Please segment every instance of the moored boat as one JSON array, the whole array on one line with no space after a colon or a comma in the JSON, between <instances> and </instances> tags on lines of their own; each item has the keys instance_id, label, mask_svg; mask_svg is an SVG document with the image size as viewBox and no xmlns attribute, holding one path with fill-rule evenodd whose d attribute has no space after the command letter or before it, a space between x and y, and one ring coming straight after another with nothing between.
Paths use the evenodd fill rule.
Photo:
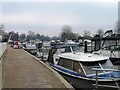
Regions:
<instances>
[{"instance_id":1,"label":"moored boat","mask_svg":"<svg viewBox=\"0 0 120 90\"><path fill-rule=\"evenodd\" d=\"M113 64L116 65L120 65L120 34L113 34L113 31L111 30L107 30L109 31L106 31L103 37L99 37L98 35L98 37L94 37L92 40L92 41L95 45L94 46L94 51L93 49L94 53L105 56L108 56Z\"/></svg>"},{"instance_id":2,"label":"moored boat","mask_svg":"<svg viewBox=\"0 0 120 90\"><path fill-rule=\"evenodd\" d=\"M98 73L98 81L100 85L103 85L110 88L110 87L115 88L119 88L120 82L120 71L112 71L110 70L114 70L114 66L109 59L109 57L104 56L95 54L93 53L84 53L84 47L76 44L66 44L62 45L56 45L52 47L49 51L48 61L50 66L60 73L62 76L76 88L81 88L86 89L84 88L91 89L96 87L92 84L95 84L96 80L96 72L91 69L94 68L101 69ZM105 69L110 69L106 71Z\"/></svg>"}]
</instances>

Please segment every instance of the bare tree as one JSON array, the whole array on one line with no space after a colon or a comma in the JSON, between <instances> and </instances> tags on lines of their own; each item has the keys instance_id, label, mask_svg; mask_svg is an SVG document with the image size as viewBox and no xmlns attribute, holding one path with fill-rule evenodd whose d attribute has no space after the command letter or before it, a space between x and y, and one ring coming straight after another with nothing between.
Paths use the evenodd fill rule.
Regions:
<instances>
[{"instance_id":1,"label":"bare tree","mask_svg":"<svg viewBox=\"0 0 120 90\"><path fill-rule=\"evenodd\" d=\"M23 34L20 34L19 38L21 39L19 40L25 40L26 38L26 37L25 33L21 33Z\"/></svg>"},{"instance_id":2,"label":"bare tree","mask_svg":"<svg viewBox=\"0 0 120 90\"><path fill-rule=\"evenodd\" d=\"M120 20L118 20L115 24L114 32L118 34L120 34Z\"/></svg>"},{"instance_id":3,"label":"bare tree","mask_svg":"<svg viewBox=\"0 0 120 90\"><path fill-rule=\"evenodd\" d=\"M60 35L62 40L67 40L65 39L70 40L74 40L78 39L78 34L73 33L72 30L71 26L67 25L65 25L62 27L62 31L61 35Z\"/></svg>"},{"instance_id":4,"label":"bare tree","mask_svg":"<svg viewBox=\"0 0 120 90\"><path fill-rule=\"evenodd\" d=\"M118 21L118 34L120 34L120 18Z\"/></svg>"},{"instance_id":5,"label":"bare tree","mask_svg":"<svg viewBox=\"0 0 120 90\"><path fill-rule=\"evenodd\" d=\"M28 35L33 37L34 35L35 37L35 33L32 31L28 31Z\"/></svg>"},{"instance_id":6,"label":"bare tree","mask_svg":"<svg viewBox=\"0 0 120 90\"><path fill-rule=\"evenodd\" d=\"M1 24L0 27L0 34L1 36L4 32L4 28L5 29L3 24Z\"/></svg>"},{"instance_id":7,"label":"bare tree","mask_svg":"<svg viewBox=\"0 0 120 90\"><path fill-rule=\"evenodd\" d=\"M102 28L100 28L97 30L97 34L101 37L103 37L104 33L104 32Z\"/></svg>"},{"instance_id":8,"label":"bare tree","mask_svg":"<svg viewBox=\"0 0 120 90\"><path fill-rule=\"evenodd\" d=\"M114 32L117 33L118 33L118 20L115 24Z\"/></svg>"},{"instance_id":9,"label":"bare tree","mask_svg":"<svg viewBox=\"0 0 120 90\"><path fill-rule=\"evenodd\" d=\"M85 30L83 34L84 37L92 35L91 34L91 32L87 30Z\"/></svg>"}]
</instances>

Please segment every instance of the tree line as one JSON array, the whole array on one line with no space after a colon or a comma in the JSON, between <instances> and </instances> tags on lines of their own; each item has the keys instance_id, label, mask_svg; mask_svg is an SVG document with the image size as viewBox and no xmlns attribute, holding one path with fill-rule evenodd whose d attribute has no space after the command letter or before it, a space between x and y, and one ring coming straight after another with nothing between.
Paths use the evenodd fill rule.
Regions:
<instances>
[{"instance_id":1,"label":"tree line","mask_svg":"<svg viewBox=\"0 0 120 90\"><path fill-rule=\"evenodd\" d=\"M96 33L97 34L91 35L91 32L88 30L84 30L82 37L80 34L76 33L75 34L72 30L72 27L68 25L64 25L61 30L62 30L59 36L55 36L53 37L47 36L37 33L36 35L35 32L31 31L28 31L28 34L22 33L23 34L18 34L18 33L13 31L7 32L5 32L5 28L3 24L1 24L0 27L0 35L2 35L2 40L5 42L9 40L7 39L10 39L14 41L18 40L23 41L27 40L25 41L35 40L37 39L42 41L57 40L64 40L62 41L69 40L78 40L82 38L90 39L96 36L103 37L104 33L103 29L101 28L98 29ZM119 29L118 25L119 26L118 22L117 21L115 27L114 32L117 32L118 34Z\"/></svg>"},{"instance_id":2,"label":"tree line","mask_svg":"<svg viewBox=\"0 0 120 90\"><path fill-rule=\"evenodd\" d=\"M41 36L38 32L36 35L33 31L28 31L28 34L23 33L21 34L20 34L17 32L12 31L8 32L8 33L3 30L1 34L0 35L2 35L2 42L7 42L9 39L14 41L18 40L22 42L26 41L35 40L47 41L52 40L57 40L61 38L56 36L51 37L47 36L41 34ZM0 31L1 33L1 29Z\"/></svg>"}]
</instances>

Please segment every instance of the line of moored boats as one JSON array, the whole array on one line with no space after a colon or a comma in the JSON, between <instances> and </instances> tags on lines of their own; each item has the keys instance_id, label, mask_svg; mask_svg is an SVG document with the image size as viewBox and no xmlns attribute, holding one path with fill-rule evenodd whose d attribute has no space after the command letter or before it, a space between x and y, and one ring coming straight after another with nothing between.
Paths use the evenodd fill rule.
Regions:
<instances>
[{"instance_id":1,"label":"line of moored boats","mask_svg":"<svg viewBox=\"0 0 120 90\"><path fill-rule=\"evenodd\" d=\"M120 37L114 35L112 38L111 36L100 38L96 38L91 40L85 40L81 42L75 42L71 40L68 40L64 42L59 41L61 40L55 41L44 41L25 43L27 42L21 43L17 41L11 44L11 47L16 48L21 48L29 52L44 61L48 65L50 66L62 75L73 87L83 89L88 89L98 88L98 87L102 89L104 88L115 89L120 89Z\"/></svg>"}]
</instances>

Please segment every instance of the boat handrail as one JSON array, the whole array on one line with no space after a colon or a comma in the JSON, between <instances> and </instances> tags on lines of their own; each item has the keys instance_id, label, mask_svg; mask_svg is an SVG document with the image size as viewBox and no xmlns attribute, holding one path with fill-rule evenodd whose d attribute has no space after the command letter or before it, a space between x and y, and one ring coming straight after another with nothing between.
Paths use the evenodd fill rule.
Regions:
<instances>
[{"instance_id":1,"label":"boat handrail","mask_svg":"<svg viewBox=\"0 0 120 90\"><path fill-rule=\"evenodd\" d=\"M96 84L92 84L95 85L95 86L97 90L98 86L105 87L118 88L120 89L120 88L117 83L116 81L116 86L104 85L99 85L98 82L98 72L100 71L104 71L102 70L107 71L116 71L114 72L120 71L120 70L114 69L104 69L96 68L92 68L92 70L96 71Z\"/></svg>"},{"instance_id":2,"label":"boat handrail","mask_svg":"<svg viewBox=\"0 0 120 90\"><path fill-rule=\"evenodd\" d=\"M92 68L92 70L97 71L117 71L115 72L119 71L120 71L120 70L114 69L104 69L96 68Z\"/></svg>"}]
</instances>

